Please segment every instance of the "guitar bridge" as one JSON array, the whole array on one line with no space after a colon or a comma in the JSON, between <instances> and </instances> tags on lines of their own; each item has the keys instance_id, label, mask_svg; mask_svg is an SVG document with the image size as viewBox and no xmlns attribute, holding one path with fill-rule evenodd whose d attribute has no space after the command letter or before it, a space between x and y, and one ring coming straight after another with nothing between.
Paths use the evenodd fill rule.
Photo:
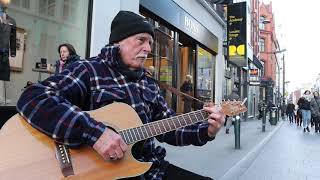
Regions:
<instances>
[{"instance_id":1,"label":"guitar bridge","mask_svg":"<svg viewBox=\"0 0 320 180\"><path fill-rule=\"evenodd\" d=\"M56 151L55 155L59 163L60 168L63 175L65 177L72 175L74 175L74 171L73 169L70 155L69 150L66 146L57 142L55 142L56 147Z\"/></svg>"}]
</instances>

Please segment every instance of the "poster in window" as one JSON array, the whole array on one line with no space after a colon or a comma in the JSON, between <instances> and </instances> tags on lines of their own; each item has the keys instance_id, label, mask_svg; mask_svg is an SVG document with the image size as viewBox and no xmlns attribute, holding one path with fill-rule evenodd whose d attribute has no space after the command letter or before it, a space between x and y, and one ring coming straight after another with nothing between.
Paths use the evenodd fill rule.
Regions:
<instances>
[{"instance_id":1,"label":"poster in window","mask_svg":"<svg viewBox=\"0 0 320 180\"><path fill-rule=\"evenodd\" d=\"M26 35L26 31L24 29L17 27L16 36L16 57L10 57L10 70L15 71L22 71L23 69L23 64L25 48Z\"/></svg>"}]
</instances>

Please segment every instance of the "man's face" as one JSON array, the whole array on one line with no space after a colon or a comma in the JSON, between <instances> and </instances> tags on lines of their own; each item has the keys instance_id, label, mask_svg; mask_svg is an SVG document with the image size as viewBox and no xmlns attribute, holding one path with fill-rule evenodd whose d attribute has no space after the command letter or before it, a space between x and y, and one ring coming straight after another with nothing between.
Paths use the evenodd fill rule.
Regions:
<instances>
[{"instance_id":1,"label":"man's face","mask_svg":"<svg viewBox=\"0 0 320 180\"><path fill-rule=\"evenodd\" d=\"M122 40L118 43L116 43L120 45L120 55L124 64L125 64L132 70L136 70L142 68L145 61L148 55L151 51L151 48L153 43L153 39L151 35L147 33L138 33L140 34L133 35L127 38Z\"/></svg>"}]
</instances>

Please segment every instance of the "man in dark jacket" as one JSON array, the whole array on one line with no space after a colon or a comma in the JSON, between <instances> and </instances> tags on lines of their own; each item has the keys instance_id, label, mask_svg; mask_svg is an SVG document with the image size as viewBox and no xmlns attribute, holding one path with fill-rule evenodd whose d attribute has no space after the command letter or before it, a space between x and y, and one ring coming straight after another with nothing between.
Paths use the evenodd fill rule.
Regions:
<instances>
[{"instance_id":1,"label":"man in dark jacket","mask_svg":"<svg viewBox=\"0 0 320 180\"><path fill-rule=\"evenodd\" d=\"M52 76L40 83L32 85L23 92L17 104L17 108L21 115L31 124L58 142L71 146L87 145L93 148L104 160L113 161L122 159L128 148L126 143L131 139L136 140L137 136L133 134L123 137L110 127L94 118L84 111L94 110L115 102L125 103L132 107L136 112L144 124L153 123L159 120L175 116L174 112L169 106L161 95L159 87L155 81L146 75L144 64L153 47L154 31L153 27L141 16L129 11L120 11L112 21L109 44L103 47L99 55L88 60L77 61L67 66L60 74ZM132 178L137 179L159 180L164 179L195 179L199 180L210 179L175 166L165 160L166 150L162 147L156 145L154 137L159 141L178 146L194 145L201 146L213 140L224 122L224 115L219 108L212 105L204 108L208 115L207 121L184 126L177 124L176 128L161 134L159 133L143 141L139 141L133 147L132 152L137 159L143 162L153 162L152 168L140 177ZM105 118L108 119L108 114L104 114ZM190 116L192 121L197 119ZM124 160L118 163L126 163ZM153 126L155 130L160 130Z\"/></svg>"},{"instance_id":2,"label":"man in dark jacket","mask_svg":"<svg viewBox=\"0 0 320 180\"><path fill-rule=\"evenodd\" d=\"M287 104L286 113L289 118L290 123L293 123L294 114L295 108L295 106L291 101Z\"/></svg>"}]
</instances>

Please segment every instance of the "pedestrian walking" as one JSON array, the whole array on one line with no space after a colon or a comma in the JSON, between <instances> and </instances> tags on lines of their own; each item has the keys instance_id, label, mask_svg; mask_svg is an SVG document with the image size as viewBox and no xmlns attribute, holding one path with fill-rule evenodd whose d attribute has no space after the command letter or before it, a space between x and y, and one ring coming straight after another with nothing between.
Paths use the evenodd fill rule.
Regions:
<instances>
[{"instance_id":1,"label":"pedestrian walking","mask_svg":"<svg viewBox=\"0 0 320 180\"><path fill-rule=\"evenodd\" d=\"M305 133L306 131L310 132L309 126L311 119L311 110L310 103L312 96L310 91L308 90L306 90L303 95L298 101L298 105L301 110L301 112L303 124L304 129L303 130Z\"/></svg>"},{"instance_id":2,"label":"pedestrian walking","mask_svg":"<svg viewBox=\"0 0 320 180\"><path fill-rule=\"evenodd\" d=\"M311 99L310 106L311 104L311 113L314 120L315 129L315 133L320 133L320 100L319 93L320 92L316 91L312 94L315 96Z\"/></svg>"},{"instance_id":3,"label":"pedestrian walking","mask_svg":"<svg viewBox=\"0 0 320 180\"><path fill-rule=\"evenodd\" d=\"M295 109L295 105L290 101L287 105L286 112L286 114L289 118L289 122L292 123L293 123L294 113Z\"/></svg>"}]
</instances>

